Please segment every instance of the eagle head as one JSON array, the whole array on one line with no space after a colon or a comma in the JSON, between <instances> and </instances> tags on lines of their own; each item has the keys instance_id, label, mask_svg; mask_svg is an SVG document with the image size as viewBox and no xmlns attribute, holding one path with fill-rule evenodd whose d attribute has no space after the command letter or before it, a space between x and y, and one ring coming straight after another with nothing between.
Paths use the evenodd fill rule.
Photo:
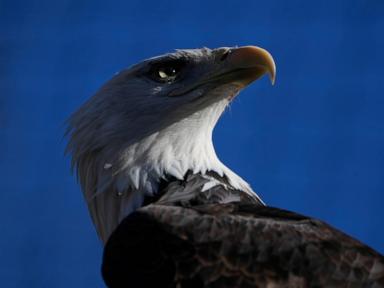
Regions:
<instances>
[{"instance_id":1,"label":"eagle head","mask_svg":"<svg viewBox=\"0 0 384 288\"><path fill-rule=\"evenodd\" d=\"M268 72L273 84L275 77L275 65L272 57L266 50L253 46L242 47L209 49L209 48L181 50L145 60L117 74L71 116L68 127L69 140L67 151L72 155L72 164L76 169L93 219L101 237L105 240L121 219L141 205L145 196L155 194L160 180L170 176L182 179L187 171L204 174L208 171L213 171L228 178L229 182L236 188L253 193L248 184L221 163L215 153L212 141L212 130L225 108L241 89Z\"/></svg>"}]
</instances>

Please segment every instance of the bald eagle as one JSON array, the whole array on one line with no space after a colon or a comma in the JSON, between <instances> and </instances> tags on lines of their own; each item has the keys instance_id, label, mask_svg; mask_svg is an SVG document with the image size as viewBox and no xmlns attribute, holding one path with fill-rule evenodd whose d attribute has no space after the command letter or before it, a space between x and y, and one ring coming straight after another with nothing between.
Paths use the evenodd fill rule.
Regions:
<instances>
[{"instance_id":1,"label":"bald eagle","mask_svg":"<svg viewBox=\"0 0 384 288\"><path fill-rule=\"evenodd\" d=\"M102 268L103 279L109 287L384 287L384 257L372 249L321 221L291 212L267 206L245 181L224 165L217 157L212 141L212 132L220 116L240 90L267 73L274 83L276 70L273 58L266 50L253 46L180 50L146 60L119 73L110 80L69 119L69 141L67 151L72 155L72 165L76 168L89 210L99 236L105 245Z\"/></svg>"}]
</instances>

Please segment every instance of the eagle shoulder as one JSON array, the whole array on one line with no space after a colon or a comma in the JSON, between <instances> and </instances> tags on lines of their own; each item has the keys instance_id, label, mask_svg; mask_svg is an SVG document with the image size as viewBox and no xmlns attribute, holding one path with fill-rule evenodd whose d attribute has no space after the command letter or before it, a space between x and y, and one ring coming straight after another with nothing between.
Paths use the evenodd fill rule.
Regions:
<instances>
[{"instance_id":1,"label":"eagle shoulder","mask_svg":"<svg viewBox=\"0 0 384 288\"><path fill-rule=\"evenodd\" d=\"M229 203L225 204L208 204L186 207L151 204L140 209L126 218L113 233L105 248L103 262L103 277L109 287L202 287L268 287L320 287L384 287L384 258L373 250L321 221L281 209L246 203Z\"/></svg>"}]
</instances>

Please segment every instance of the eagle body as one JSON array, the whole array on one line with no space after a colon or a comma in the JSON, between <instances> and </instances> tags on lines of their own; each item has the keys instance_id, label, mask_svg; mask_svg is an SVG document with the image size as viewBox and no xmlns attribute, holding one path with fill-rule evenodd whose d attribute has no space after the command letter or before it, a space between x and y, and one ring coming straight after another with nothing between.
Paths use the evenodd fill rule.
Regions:
<instances>
[{"instance_id":1,"label":"eagle body","mask_svg":"<svg viewBox=\"0 0 384 288\"><path fill-rule=\"evenodd\" d=\"M254 198L225 184L226 180L210 172L214 179L198 174L188 174L183 181L175 180L162 184L161 197L126 217L109 239L105 248L103 263L103 277L109 287L287 287L384 287L384 258L373 250L356 240L320 221L291 212L266 206ZM181 201L177 198L185 193L192 196L187 200ZM216 186L210 183L216 180ZM204 186L211 188L203 190Z\"/></svg>"},{"instance_id":2,"label":"eagle body","mask_svg":"<svg viewBox=\"0 0 384 288\"><path fill-rule=\"evenodd\" d=\"M98 234L105 246L102 267L103 277L108 287L329 287L384 287L384 257L367 246L320 221L291 212L267 206L244 180L221 162L216 154L212 140L212 132L222 113L243 88L267 73L274 83L276 70L273 58L266 50L253 46L180 50L145 60L124 70L113 77L69 119L68 130L69 140L67 151L72 155L72 165L76 169L87 204Z\"/></svg>"}]
</instances>

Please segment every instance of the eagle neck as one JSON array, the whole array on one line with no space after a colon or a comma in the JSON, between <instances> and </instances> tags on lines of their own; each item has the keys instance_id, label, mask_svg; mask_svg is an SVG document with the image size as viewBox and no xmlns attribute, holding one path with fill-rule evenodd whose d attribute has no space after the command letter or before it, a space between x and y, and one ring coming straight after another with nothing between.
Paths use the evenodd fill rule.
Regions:
<instances>
[{"instance_id":1,"label":"eagle neck","mask_svg":"<svg viewBox=\"0 0 384 288\"><path fill-rule=\"evenodd\" d=\"M157 192L160 181L170 176L182 181L189 170L194 174L199 174L204 175L209 171L216 173L222 177L226 177L231 185L235 188L246 191L248 193L254 193L249 185L242 179L224 165L217 156L213 145L212 136L213 130L220 116L228 104L228 100L224 99L214 104L172 124L167 127L148 136L133 144L126 148L120 160L123 164L116 182L117 186L117 190L120 194L128 190L134 190L145 196L152 195Z\"/></svg>"}]
</instances>

